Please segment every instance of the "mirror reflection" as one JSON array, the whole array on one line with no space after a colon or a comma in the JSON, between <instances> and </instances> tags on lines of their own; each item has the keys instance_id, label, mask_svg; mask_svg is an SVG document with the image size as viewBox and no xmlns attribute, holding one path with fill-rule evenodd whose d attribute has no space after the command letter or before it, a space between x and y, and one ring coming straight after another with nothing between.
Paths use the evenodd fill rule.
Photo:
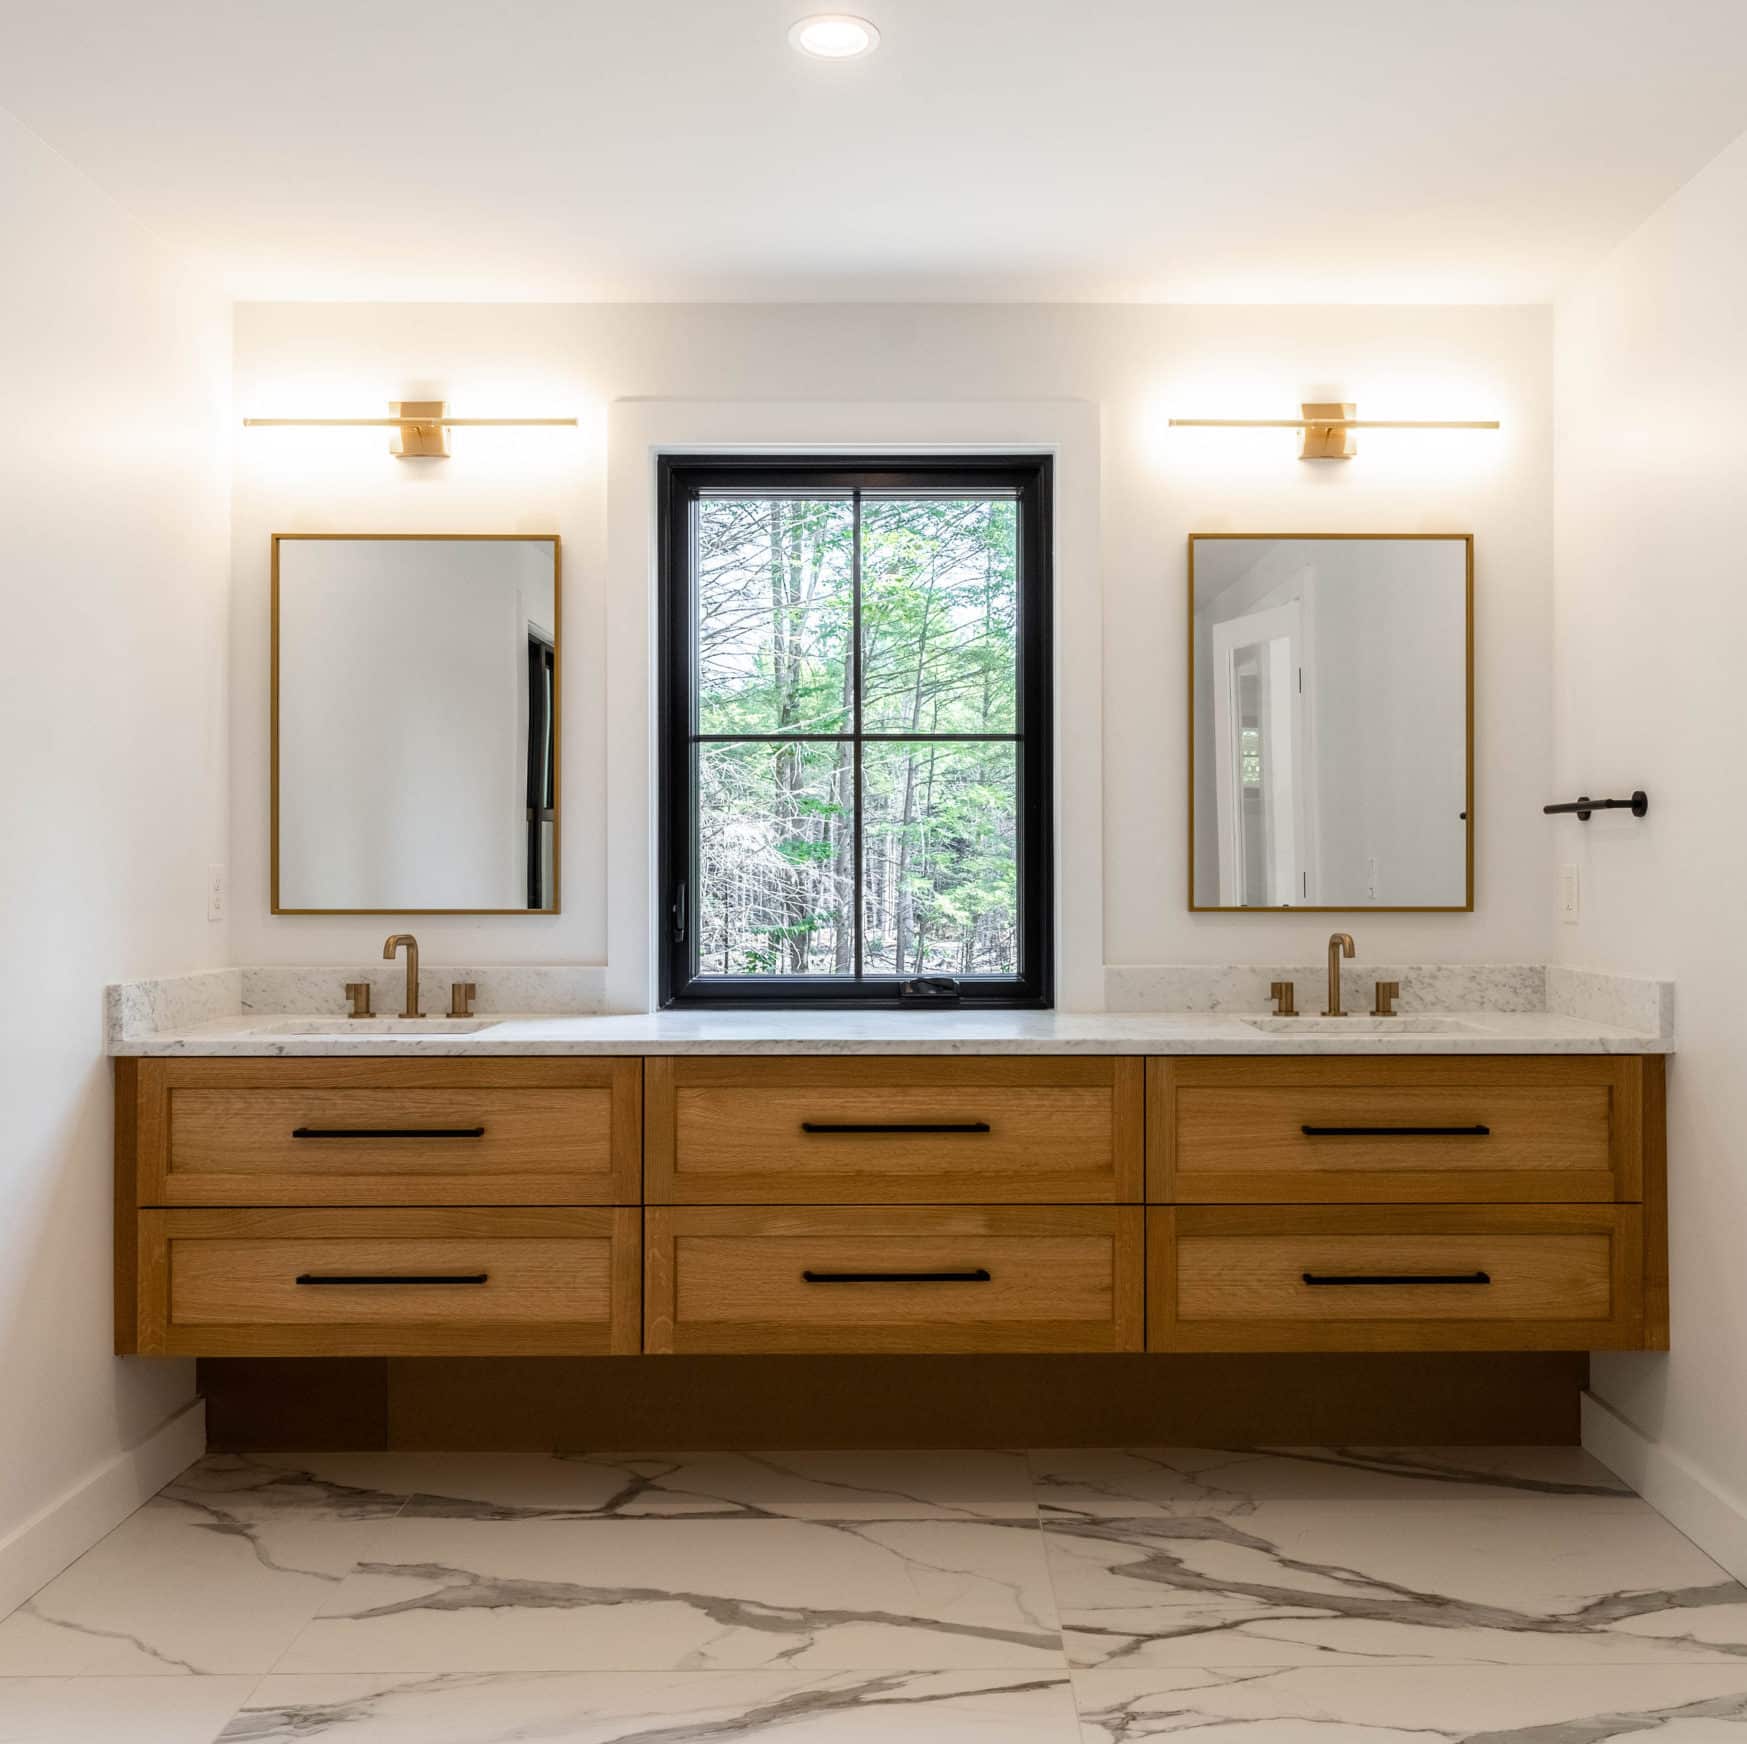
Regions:
<instances>
[{"instance_id":1,"label":"mirror reflection","mask_svg":"<svg viewBox=\"0 0 1747 1744\"><path fill-rule=\"evenodd\" d=\"M1462 909L1472 907L1470 661L1471 537L1317 536L1196 535L1190 540L1191 650L1191 908Z\"/></svg>"},{"instance_id":2,"label":"mirror reflection","mask_svg":"<svg viewBox=\"0 0 1747 1744\"><path fill-rule=\"evenodd\" d=\"M277 535L273 545L273 912L555 912L558 907L558 799L559 543L556 537Z\"/></svg>"}]
</instances>

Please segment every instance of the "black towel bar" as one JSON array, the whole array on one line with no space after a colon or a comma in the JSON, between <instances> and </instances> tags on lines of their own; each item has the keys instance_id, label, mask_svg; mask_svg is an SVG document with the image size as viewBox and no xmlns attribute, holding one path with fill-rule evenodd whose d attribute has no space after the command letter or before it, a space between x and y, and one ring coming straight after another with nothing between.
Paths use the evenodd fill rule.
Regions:
<instances>
[{"instance_id":1,"label":"black towel bar","mask_svg":"<svg viewBox=\"0 0 1747 1744\"><path fill-rule=\"evenodd\" d=\"M1573 802L1547 805L1543 807L1544 814L1574 814L1582 821L1587 822L1594 811L1622 809L1630 811L1634 817L1643 818L1648 812L1648 794L1641 789L1634 791L1629 799L1592 799L1586 795Z\"/></svg>"}]
</instances>

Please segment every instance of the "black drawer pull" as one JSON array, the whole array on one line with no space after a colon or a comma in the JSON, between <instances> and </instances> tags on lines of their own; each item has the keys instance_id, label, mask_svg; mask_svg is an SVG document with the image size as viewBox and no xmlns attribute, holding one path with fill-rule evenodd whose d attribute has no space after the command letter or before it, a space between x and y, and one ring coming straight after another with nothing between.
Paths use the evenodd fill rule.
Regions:
<instances>
[{"instance_id":1,"label":"black drawer pull","mask_svg":"<svg viewBox=\"0 0 1747 1744\"><path fill-rule=\"evenodd\" d=\"M385 1128L363 1129L337 1129L300 1127L293 1130L291 1137L301 1140L431 1139L478 1139L484 1137L485 1127L479 1126L468 1128L442 1129L403 1129Z\"/></svg>"},{"instance_id":2,"label":"black drawer pull","mask_svg":"<svg viewBox=\"0 0 1747 1744\"><path fill-rule=\"evenodd\" d=\"M872 1133L903 1134L988 1133L992 1130L989 1123L981 1121L958 1123L824 1123L803 1121L801 1131L810 1134Z\"/></svg>"},{"instance_id":3,"label":"black drawer pull","mask_svg":"<svg viewBox=\"0 0 1747 1744\"><path fill-rule=\"evenodd\" d=\"M1384 1286L1407 1285L1489 1285L1492 1280L1484 1270L1467 1274L1387 1275L1338 1275L1302 1273L1302 1281L1309 1286Z\"/></svg>"},{"instance_id":4,"label":"black drawer pull","mask_svg":"<svg viewBox=\"0 0 1747 1744\"><path fill-rule=\"evenodd\" d=\"M1490 1127L1479 1123L1465 1126L1319 1126L1306 1124L1301 1126L1301 1132L1308 1137L1391 1137L1424 1136L1481 1137L1490 1135Z\"/></svg>"},{"instance_id":5,"label":"black drawer pull","mask_svg":"<svg viewBox=\"0 0 1747 1744\"><path fill-rule=\"evenodd\" d=\"M300 1286L353 1286L366 1285L471 1286L487 1284L489 1273L420 1275L398 1274L375 1275L371 1274L300 1274L294 1282Z\"/></svg>"},{"instance_id":6,"label":"black drawer pull","mask_svg":"<svg viewBox=\"0 0 1747 1744\"><path fill-rule=\"evenodd\" d=\"M992 1274L984 1267L965 1271L907 1272L819 1272L805 1269L802 1274L803 1281L810 1284L893 1283L986 1283L992 1281Z\"/></svg>"}]
</instances>

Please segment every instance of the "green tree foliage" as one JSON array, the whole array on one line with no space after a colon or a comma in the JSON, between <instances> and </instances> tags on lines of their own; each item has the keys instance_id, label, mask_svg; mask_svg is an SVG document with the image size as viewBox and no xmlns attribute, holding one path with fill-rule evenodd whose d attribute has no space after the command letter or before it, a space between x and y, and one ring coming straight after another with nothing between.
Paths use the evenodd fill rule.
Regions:
<instances>
[{"instance_id":1,"label":"green tree foliage","mask_svg":"<svg viewBox=\"0 0 1747 1744\"><path fill-rule=\"evenodd\" d=\"M863 498L860 538L860 699L853 650L856 621L856 519L851 499L718 496L701 501L697 531L697 732L739 741L698 745L701 896L699 966L705 973L851 975L855 968L855 821L858 775L862 815L861 940L865 973L1012 974L1018 969L1016 755L1010 739L942 741L920 735L1010 735L1016 730L1017 504L1009 498ZM855 744L858 699L862 732L880 737Z\"/></svg>"}]
</instances>

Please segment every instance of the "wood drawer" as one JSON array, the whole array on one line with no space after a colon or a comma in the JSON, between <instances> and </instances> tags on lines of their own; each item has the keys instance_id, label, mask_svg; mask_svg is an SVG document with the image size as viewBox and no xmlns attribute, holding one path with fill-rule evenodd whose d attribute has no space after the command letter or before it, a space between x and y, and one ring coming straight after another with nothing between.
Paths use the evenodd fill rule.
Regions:
<instances>
[{"instance_id":1,"label":"wood drawer","mask_svg":"<svg viewBox=\"0 0 1747 1744\"><path fill-rule=\"evenodd\" d=\"M647 1194L651 1203L859 1204L1137 1202L1141 1198L1143 1069L1139 1059L999 1059L861 1058L823 1059L648 1059Z\"/></svg>"},{"instance_id":2,"label":"wood drawer","mask_svg":"<svg viewBox=\"0 0 1747 1744\"><path fill-rule=\"evenodd\" d=\"M135 1204L151 1205L635 1204L640 1198L641 1068L637 1060L548 1059L369 1059L118 1061L118 1104L130 1103L131 1131L118 1111L118 1163L134 1171Z\"/></svg>"},{"instance_id":3,"label":"wood drawer","mask_svg":"<svg viewBox=\"0 0 1747 1744\"><path fill-rule=\"evenodd\" d=\"M1610 1056L1473 1058L1351 1056L1295 1059L1155 1059L1149 1062L1148 1199L1176 1203L1437 1201L1487 1203L1636 1201L1642 1197L1646 1071L1660 1072L1661 1060Z\"/></svg>"},{"instance_id":4,"label":"wood drawer","mask_svg":"<svg viewBox=\"0 0 1747 1744\"><path fill-rule=\"evenodd\" d=\"M631 1209L527 1210L270 1210L145 1211L139 1218L134 1324L118 1326L118 1349L146 1354L228 1355L608 1354L637 1352L640 1213ZM386 1281L412 1278L450 1280L442 1283Z\"/></svg>"},{"instance_id":5,"label":"wood drawer","mask_svg":"<svg viewBox=\"0 0 1747 1744\"><path fill-rule=\"evenodd\" d=\"M1149 1349L1184 1351L1631 1349L1645 1346L1642 1213L1638 1207L1189 1207L1148 1211Z\"/></svg>"},{"instance_id":6,"label":"wood drawer","mask_svg":"<svg viewBox=\"0 0 1747 1744\"><path fill-rule=\"evenodd\" d=\"M647 1212L645 1347L652 1352L878 1352L882 1353L1128 1351L1142 1348L1141 1210L1137 1208L775 1209L685 1207Z\"/></svg>"}]
</instances>

